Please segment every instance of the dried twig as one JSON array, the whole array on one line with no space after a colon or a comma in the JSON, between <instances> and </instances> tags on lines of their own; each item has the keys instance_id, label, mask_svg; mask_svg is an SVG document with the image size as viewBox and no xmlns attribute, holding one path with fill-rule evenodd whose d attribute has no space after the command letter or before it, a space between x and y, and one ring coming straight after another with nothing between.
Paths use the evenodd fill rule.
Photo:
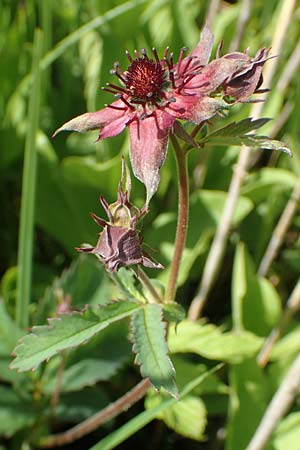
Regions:
<instances>
[{"instance_id":1,"label":"dried twig","mask_svg":"<svg viewBox=\"0 0 300 450\"><path fill-rule=\"evenodd\" d=\"M148 378L145 378L132 389L115 402L109 405L101 411L65 432L45 437L40 440L37 445L42 448L51 448L71 443L80 438L93 431L102 424L115 417L122 412L126 411L128 409L145 395L151 384Z\"/></svg>"},{"instance_id":2,"label":"dried twig","mask_svg":"<svg viewBox=\"0 0 300 450\"><path fill-rule=\"evenodd\" d=\"M297 357L292 365L270 403L254 435L246 449L247 450L263 450L273 432L281 419L288 410L292 404L299 388L300 382L300 356Z\"/></svg>"},{"instance_id":3,"label":"dried twig","mask_svg":"<svg viewBox=\"0 0 300 450\"><path fill-rule=\"evenodd\" d=\"M226 246L234 211L239 195L241 186L246 175L251 152L248 147L243 147L240 154L230 185L228 194L224 209L205 264L203 275L198 293L192 301L188 315L191 320L197 320L202 311L208 296L219 272ZM284 42L284 40L292 15L295 4L295 0L285 0L282 4L281 12L278 18L276 27L272 43L273 54L279 54ZM278 60L274 59L271 64L267 64L264 74L265 86L270 86L272 78L278 64ZM251 112L251 116L255 118L260 118L263 107L263 103L255 103L252 108Z\"/></svg>"}]
</instances>

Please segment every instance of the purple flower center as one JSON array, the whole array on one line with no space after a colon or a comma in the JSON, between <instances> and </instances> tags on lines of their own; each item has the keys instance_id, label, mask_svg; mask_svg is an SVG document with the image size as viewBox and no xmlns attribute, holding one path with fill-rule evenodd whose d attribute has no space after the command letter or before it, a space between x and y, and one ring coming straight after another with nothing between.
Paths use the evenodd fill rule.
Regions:
<instances>
[{"instance_id":1,"label":"purple flower center","mask_svg":"<svg viewBox=\"0 0 300 450\"><path fill-rule=\"evenodd\" d=\"M172 94L180 94L189 96L194 94L185 92L186 85L198 74L202 67L195 57L188 57L184 59L185 48L181 49L178 62L174 67L173 57L173 53L169 53L169 48L166 47L162 61L159 58L156 49L152 48L154 58L150 60L144 48L141 52L135 51L135 59L127 52L125 52L130 63L127 70L123 71L117 62L114 65L114 69L110 72L117 76L121 82L123 86L119 86L111 83L107 83L107 87L103 88L106 91L112 93L124 102L124 107L112 105L106 105L112 109L125 110L128 108L133 111L139 109L138 104L142 106L144 111L141 117L152 115L153 109L165 107L176 101ZM145 111L146 106L150 106L150 112Z\"/></svg>"},{"instance_id":2,"label":"purple flower center","mask_svg":"<svg viewBox=\"0 0 300 450\"><path fill-rule=\"evenodd\" d=\"M163 88L165 79L165 72L160 63L144 57L134 60L125 73L126 85L126 90L130 92L133 99L142 102L148 102L152 100L157 101L161 100L163 92Z\"/></svg>"}]
</instances>

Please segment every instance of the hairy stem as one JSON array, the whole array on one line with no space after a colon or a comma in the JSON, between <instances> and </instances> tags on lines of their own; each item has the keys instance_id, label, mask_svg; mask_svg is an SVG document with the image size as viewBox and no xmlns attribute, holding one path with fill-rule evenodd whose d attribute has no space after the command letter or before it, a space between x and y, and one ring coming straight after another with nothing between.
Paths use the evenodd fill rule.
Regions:
<instances>
[{"instance_id":1,"label":"hairy stem","mask_svg":"<svg viewBox=\"0 0 300 450\"><path fill-rule=\"evenodd\" d=\"M102 424L110 420L125 411L138 401L145 395L151 384L148 378L144 379L119 399L91 417L65 432L52 435L42 438L38 443L38 447L45 448L51 448L68 444L80 438L93 431Z\"/></svg>"},{"instance_id":2,"label":"hairy stem","mask_svg":"<svg viewBox=\"0 0 300 450\"><path fill-rule=\"evenodd\" d=\"M175 248L170 270L169 280L165 296L165 301L166 303L174 301L176 293L177 282L179 271L181 261L186 239L188 222L189 202L189 191L187 167L187 152L180 147L177 140L173 134L171 134L171 139L175 153L177 165L178 175L179 201L178 199L178 216L175 243Z\"/></svg>"}]
</instances>

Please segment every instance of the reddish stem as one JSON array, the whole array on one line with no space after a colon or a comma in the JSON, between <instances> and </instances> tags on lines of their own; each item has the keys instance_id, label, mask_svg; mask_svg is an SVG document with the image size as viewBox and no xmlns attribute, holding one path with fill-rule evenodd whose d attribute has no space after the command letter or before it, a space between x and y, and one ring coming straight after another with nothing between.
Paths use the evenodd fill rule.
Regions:
<instances>
[{"instance_id":1,"label":"reddish stem","mask_svg":"<svg viewBox=\"0 0 300 450\"><path fill-rule=\"evenodd\" d=\"M189 192L187 166L187 152L180 147L176 138L172 133L170 136L172 142L176 157L178 176L179 199L178 202L178 216L175 243L175 248L170 270L169 280L165 296L165 303L173 302L175 298L177 286L177 282L179 271L181 261L186 239L188 222L189 202Z\"/></svg>"}]
</instances>

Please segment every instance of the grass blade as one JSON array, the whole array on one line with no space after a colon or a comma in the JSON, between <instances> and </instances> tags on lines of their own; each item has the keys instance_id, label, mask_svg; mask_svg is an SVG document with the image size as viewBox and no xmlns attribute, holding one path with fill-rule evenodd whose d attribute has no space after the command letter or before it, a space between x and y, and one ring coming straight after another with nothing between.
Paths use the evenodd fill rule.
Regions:
<instances>
[{"instance_id":1,"label":"grass blade","mask_svg":"<svg viewBox=\"0 0 300 450\"><path fill-rule=\"evenodd\" d=\"M172 405L178 401L173 397L167 399L159 405L149 410L144 411L121 427L100 441L89 450L111 450L123 442L139 430L156 418L157 414ZM196 387L204 381L208 376L217 371L223 366L223 364L219 364L212 369L197 377L186 385L180 393L180 399L191 392Z\"/></svg>"},{"instance_id":2,"label":"grass blade","mask_svg":"<svg viewBox=\"0 0 300 450\"><path fill-rule=\"evenodd\" d=\"M37 158L35 144L35 140L38 127L40 102L40 63L42 52L42 31L36 30L34 36L32 71L32 86L29 104L29 113L27 133L25 145L22 190L21 211L19 229L18 266L17 298L16 305L16 318L17 322L20 327L27 328L29 321L28 306L30 301L31 289L32 263L34 224L34 216L36 177L36 170Z\"/></svg>"}]
</instances>

